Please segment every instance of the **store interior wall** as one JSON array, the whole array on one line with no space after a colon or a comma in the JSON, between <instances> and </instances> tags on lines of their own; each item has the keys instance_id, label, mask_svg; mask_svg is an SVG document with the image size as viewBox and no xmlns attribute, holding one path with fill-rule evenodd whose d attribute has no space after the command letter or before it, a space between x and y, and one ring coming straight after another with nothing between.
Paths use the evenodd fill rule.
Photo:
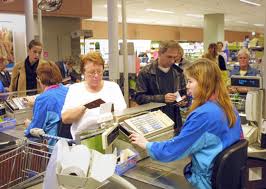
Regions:
<instances>
[{"instance_id":1,"label":"store interior wall","mask_svg":"<svg viewBox=\"0 0 266 189\"><path fill-rule=\"evenodd\" d=\"M165 40L172 39L177 40L196 41L203 42L203 28L182 27L154 25L134 24L128 24L128 39L135 39L158 40ZM107 39L107 31L108 33L107 23L105 22L86 20L82 20L81 24L81 28L85 30L88 29L92 29L94 34L93 39ZM225 40L229 42L241 42L244 40L245 36L250 34L250 32L230 31L225 30ZM119 26L119 36L122 37L121 30L121 23Z\"/></svg>"},{"instance_id":2,"label":"store interior wall","mask_svg":"<svg viewBox=\"0 0 266 189\"><path fill-rule=\"evenodd\" d=\"M54 61L60 60L70 56L77 55L80 53L80 47L79 38L72 39L70 33L77 30L84 29L93 29L93 34L95 39L107 39L108 28L106 22L84 21L81 23L80 18L58 17L51 17L43 16L43 32L44 50L48 55L47 59ZM164 40L169 39L193 41L203 41L203 30L200 28L194 28L178 27L134 24L128 24L128 39ZM7 20L12 23L14 34L14 50L15 60L18 61L24 60L27 54L27 51L25 37L25 19L24 15L13 15L7 16L7 14L3 14L5 19L0 20ZM238 41L242 42L245 36L251 34L248 32L225 31L225 40L231 42ZM35 19L35 30L34 34L38 36L38 29L37 16ZM119 35L122 36L120 26Z\"/></svg>"},{"instance_id":3,"label":"store interior wall","mask_svg":"<svg viewBox=\"0 0 266 189\"><path fill-rule=\"evenodd\" d=\"M43 32L44 54L49 56L43 58L48 59L54 61L60 60L73 55L73 52L76 51L80 52L80 48L79 43L75 45L71 44L71 37L70 33L80 29L80 18L52 17L43 17ZM13 32L13 42L15 62L23 61L27 55L27 47L25 33L26 29L25 24L25 15L10 15L4 14L6 21L10 22ZM38 29L37 16L34 20L34 36L38 39ZM0 19L1 19L1 14Z\"/></svg>"},{"instance_id":4,"label":"store interior wall","mask_svg":"<svg viewBox=\"0 0 266 189\"><path fill-rule=\"evenodd\" d=\"M70 43L73 43L73 40L71 38L71 32L75 31L80 30L80 19L78 18L56 17L43 17L43 35L44 51L48 53L48 55L47 59L54 61L62 60L63 59L73 55L73 52L77 52L76 51L80 52L80 44L76 45ZM37 18L34 20L37 21Z\"/></svg>"},{"instance_id":5,"label":"store interior wall","mask_svg":"<svg viewBox=\"0 0 266 189\"><path fill-rule=\"evenodd\" d=\"M44 49L45 55L48 55L47 59L51 60L56 61L80 52L80 44L79 39L71 39L70 32L72 32L80 29L80 18L92 18L92 0L75 0L75 6L73 6L73 0L65 0L60 10L53 12L42 12L43 18L43 33ZM7 13L12 16L5 16L8 14L3 14L4 16L0 18L0 22L9 19L12 26L14 40L14 52L15 62L24 60L27 54L26 33L25 19L24 12L24 0L17 0L9 3L1 3L0 9L0 13ZM37 1L33 1L33 11L35 15L34 24L34 36L38 38L37 8Z\"/></svg>"}]
</instances>

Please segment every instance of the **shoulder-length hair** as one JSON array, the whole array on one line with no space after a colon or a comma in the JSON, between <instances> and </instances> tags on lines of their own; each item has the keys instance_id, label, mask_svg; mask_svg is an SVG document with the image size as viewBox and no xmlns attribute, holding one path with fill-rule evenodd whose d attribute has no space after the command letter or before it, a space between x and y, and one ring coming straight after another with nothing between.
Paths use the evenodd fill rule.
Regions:
<instances>
[{"instance_id":1,"label":"shoulder-length hair","mask_svg":"<svg viewBox=\"0 0 266 189\"><path fill-rule=\"evenodd\" d=\"M62 81L62 77L59 69L57 65L54 63L50 61L48 62L42 63L38 65L37 70L36 69L37 76L40 80L43 85L49 86L61 83Z\"/></svg>"},{"instance_id":2,"label":"shoulder-length hair","mask_svg":"<svg viewBox=\"0 0 266 189\"><path fill-rule=\"evenodd\" d=\"M224 111L228 119L229 123L229 127L231 127L235 124L236 120L236 116L234 112L234 108L229 97L229 95L222 77L221 71L216 63L206 58L201 59L197 60L190 66L186 68L184 73L187 77L191 77L195 79L198 83L198 88L192 104L190 109L190 113L198 107L204 104L207 100L213 99L219 104Z\"/></svg>"}]
</instances>

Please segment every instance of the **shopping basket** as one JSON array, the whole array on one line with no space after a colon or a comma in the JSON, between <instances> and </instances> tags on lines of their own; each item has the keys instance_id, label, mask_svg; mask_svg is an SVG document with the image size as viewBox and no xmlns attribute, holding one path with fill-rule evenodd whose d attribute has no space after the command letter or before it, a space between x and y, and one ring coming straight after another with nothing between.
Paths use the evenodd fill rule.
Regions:
<instances>
[{"instance_id":1,"label":"shopping basket","mask_svg":"<svg viewBox=\"0 0 266 189\"><path fill-rule=\"evenodd\" d=\"M44 143L39 143L30 141L25 138L18 147L10 151L4 153L0 155L0 189L15 188L13 189L25 188L30 185L34 185L39 182L43 180L45 170L48 163L51 151L49 146Z\"/></svg>"}]
</instances>

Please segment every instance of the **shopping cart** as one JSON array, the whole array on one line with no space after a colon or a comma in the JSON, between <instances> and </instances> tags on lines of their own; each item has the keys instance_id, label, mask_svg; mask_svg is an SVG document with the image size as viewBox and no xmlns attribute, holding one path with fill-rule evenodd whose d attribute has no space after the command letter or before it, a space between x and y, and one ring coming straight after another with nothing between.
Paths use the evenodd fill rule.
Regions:
<instances>
[{"instance_id":1,"label":"shopping cart","mask_svg":"<svg viewBox=\"0 0 266 189\"><path fill-rule=\"evenodd\" d=\"M241 95L237 93L235 94L230 94L230 98L232 103L236 108L239 112L245 112L245 101L246 103L245 95Z\"/></svg>"},{"instance_id":2,"label":"shopping cart","mask_svg":"<svg viewBox=\"0 0 266 189\"><path fill-rule=\"evenodd\" d=\"M49 160L50 154L52 150L49 150L50 147L44 143L39 143L30 141L26 139L21 141L17 148L7 152L0 155L0 189L5 189L10 188L14 189L25 188L36 184L42 182L44 175L45 170Z\"/></svg>"},{"instance_id":3,"label":"shopping cart","mask_svg":"<svg viewBox=\"0 0 266 189\"><path fill-rule=\"evenodd\" d=\"M63 138L44 134L39 134L42 138L41 142L34 142L27 139L21 140L17 143L17 148L2 154L0 154L0 189L19 189L31 187L43 182L45 174L46 169L49 162L53 148L52 146L47 145L47 139L53 139L58 140ZM107 179L111 182L118 184L119 188L136 189L136 187L126 180L115 174ZM75 142L72 140L65 139L69 144L73 144Z\"/></svg>"}]
</instances>

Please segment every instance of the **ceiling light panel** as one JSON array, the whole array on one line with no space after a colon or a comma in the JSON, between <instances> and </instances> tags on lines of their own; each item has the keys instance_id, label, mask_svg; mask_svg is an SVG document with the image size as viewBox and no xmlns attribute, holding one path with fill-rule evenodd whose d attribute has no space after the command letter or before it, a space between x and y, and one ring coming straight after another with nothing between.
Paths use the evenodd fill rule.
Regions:
<instances>
[{"instance_id":1,"label":"ceiling light panel","mask_svg":"<svg viewBox=\"0 0 266 189\"><path fill-rule=\"evenodd\" d=\"M163 13L170 14L174 14L174 12L165 10L155 9L154 9L149 8L145 9L145 11L152 12Z\"/></svg>"},{"instance_id":2,"label":"ceiling light panel","mask_svg":"<svg viewBox=\"0 0 266 189\"><path fill-rule=\"evenodd\" d=\"M185 14L186 16L198 18L203 18L205 16L198 14Z\"/></svg>"},{"instance_id":3,"label":"ceiling light panel","mask_svg":"<svg viewBox=\"0 0 266 189\"><path fill-rule=\"evenodd\" d=\"M261 6L261 4L253 2L253 1L244 0L240 0L240 2L241 2L252 5L257 6Z\"/></svg>"}]
</instances>

